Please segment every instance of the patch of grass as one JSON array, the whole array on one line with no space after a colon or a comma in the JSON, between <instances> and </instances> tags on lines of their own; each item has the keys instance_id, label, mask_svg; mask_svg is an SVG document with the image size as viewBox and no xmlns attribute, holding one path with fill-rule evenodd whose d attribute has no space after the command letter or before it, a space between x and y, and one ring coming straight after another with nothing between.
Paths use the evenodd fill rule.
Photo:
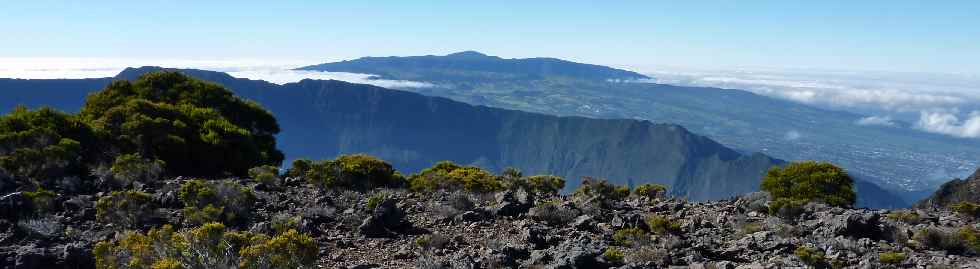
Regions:
<instances>
[{"instance_id":1,"label":"patch of grass","mask_svg":"<svg viewBox=\"0 0 980 269\"><path fill-rule=\"evenodd\" d=\"M603 254L603 258L608 262L616 264L621 264L623 263L625 258L625 254L620 250L614 247L610 247L605 250Z\"/></svg>"},{"instance_id":2,"label":"patch of grass","mask_svg":"<svg viewBox=\"0 0 980 269\"><path fill-rule=\"evenodd\" d=\"M641 241L646 240L648 236L647 232L642 229L635 227L631 227L618 230L613 234L613 239L616 244L622 246L632 246L637 243Z\"/></svg>"},{"instance_id":3,"label":"patch of grass","mask_svg":"<svg viewBox=\"0 0 980 269\"><path fill-rule=\"evenodd\" d=\"M884 264L896 265L901 264L905 261L907 257L905 253L897 252L886 252L882 253L879 253L879 261Z\"/></svg>"},{"instance_id":4,"label":"patch of grass","mask_svg":"<svg viewBox=\"0 0 980 269\"><path fill-rule=\"evenodd\" d=\"M680 233L682 225L680 221L674 220L667 216L659 215L652 215L647 218L646 222L652 232L659 235L671 234L675 234Z\"/></svg>"}]
</instances>

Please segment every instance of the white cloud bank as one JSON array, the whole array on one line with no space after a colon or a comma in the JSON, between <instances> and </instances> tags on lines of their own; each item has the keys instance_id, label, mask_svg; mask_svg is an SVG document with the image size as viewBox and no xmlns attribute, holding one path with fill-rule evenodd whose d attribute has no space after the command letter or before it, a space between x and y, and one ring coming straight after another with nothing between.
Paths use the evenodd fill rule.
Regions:
<instances>
[{"instance_id":1,"label":"white cloud bank","mask_svg":"<svg viewBox=\"0 0 980 269\"><path fill-rule=\"evenodd\" d=\"M946 112L926 111L922 111L916 127L923 130L931 132L966 138L980 138L980 111L974 111L965 119L961 121L956 115Z\"/></svg>"},{"instance_id":2,"label":"white cloud bank","mask_svg":"<svg viewBox=\"0 0 980 269\"><path fill-rule=\"evenodd\" d=\"M977 112L967 115L956 111L972 111L980 109L980 77L960 74L913 74L903 73L757 69L749 70L699 70L661 67L649 69L645 72L653 77L652 82L667 84L741 89L759 94L837 110L843 110L871 116L856 120L854 124L865 126L896 126L898 120L916 122L913 127L924 131L960 137L980 138L977 128L978 120Z\"/></svg>"},{"instance_id":3,"label":"white cloud bank","mask_svg":"<svg viewBox=\"0 0 980 269\"><path fill-rule=\"evenodd\" d=\"M68 79L112 77L128 67L157 66L172 68L189 68L225 72L235 77L269 81L278 84L297 82L303 79L336 80L373 85L389 88L414 88L433 87L434 85L424 82L376 79L373 75L337 72L323 72L290 70L294 68L311 64L307 62L295 61L273 61L249 59L213 60L151 59L113 58L34 58L15 57L11 58L0 58L0 78L41 79Z\"/></svg>"},{"instance_id":4,"label":"white cloud bank","mask_svg":"<svg viewBox=\"0 0 980 269\"><path fill-rule=\"evenodd\" d=\"M895 122L893 120L890 116L871 116L862 118L854 122L859 125L868 126L895 126Z\"/></svg>"},{"instance_id":5,"label":"white cloud bank","mask_svg":"<svg viewBox=\"0 0 980 269\"><path fill-rule=\"evenodd\" d=\"M388 88L419 88L434 87L432 83L402 80L391 80L377 79L375 75L366 74L339 72L326 72L284 69L278 68L253 68L253 69L229 72L229 75L240 78L256 79L263 80L281 85L288 83L297 82L304 79L331 80L339 80L353 83L368 84Z\"/></svg>"}]
</instances>

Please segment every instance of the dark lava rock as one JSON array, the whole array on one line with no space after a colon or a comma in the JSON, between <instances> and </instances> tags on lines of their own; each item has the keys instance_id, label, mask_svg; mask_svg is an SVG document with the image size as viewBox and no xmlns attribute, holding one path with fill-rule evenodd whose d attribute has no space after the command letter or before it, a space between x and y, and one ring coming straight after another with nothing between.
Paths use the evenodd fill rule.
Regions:
<instances>
[{"instance_id":1,"label":"dark lava rock","mask_svg":"<svg viewBox=\"0 0 980 269\"><path fill-rule=\"evenodd\" d=\"M358 228L359 232L366 237L383 237L390 236L409 227L409 223L405 220L405 212L398 207L396 200L388 199L378 205L372 212L370 216L363 220L362 224Z\"/></svg>"},{"instance_id":2,"label":"dark lava rock","mask_svg":"<svg viewBox=\"0 0 980 269\"><path fill-rule=\"evenodd\" d=\"M16 220L24 209L29 205L28 199L24 196L22 192L15 192L1 196L0 197L0 218L11 220Z\"/></svg>"},{"instance_id":3,"label":"dark lava rock","mask_svg":"<svg viewBox=\"0 0 980 269\"><path fill-rule=\"evenodd\" d=\"M492 209L495 215L500 216L517 216L528 212L534 206L533 199L534 201L533 195L523 190L513 191L508 190L503 192L497 193L495 197L496 201L496 205Z\"/></svg>"}]
</instances>

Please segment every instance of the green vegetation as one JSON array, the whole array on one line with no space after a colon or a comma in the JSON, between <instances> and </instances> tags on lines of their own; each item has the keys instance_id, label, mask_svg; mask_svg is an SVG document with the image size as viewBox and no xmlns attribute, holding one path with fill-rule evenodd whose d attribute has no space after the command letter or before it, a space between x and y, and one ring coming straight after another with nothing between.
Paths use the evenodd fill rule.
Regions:
<instances>
[{"instance_id":1,"label":"green vegetation","mask_svg":"<svg viewBox=\"0 0 980 269\"><path fill-rule=\"evenodd\" d=\"M901 264L906 260L906 254L901 252L885 252L879 254L879 261L884 264L896 265Z\"/></svg>"},{"instance_id":2,"label":"green vegetation","mask_svg":"<svg viewBox=\"0 0 980 269\"><path fill-rule=\"evenodd\" d=\"M278 123L271 114L256 103L235 97L231 92L219 85L191 78L178 72L155 72L145 74L133 82L125 81L115 81L104 89L88 96L79 116L107 141L105 150L124 153L138 153L145 158L162 160L166 163L168 172L178 175L212 177L231 175L244 176L249 168L261 165L279 165L284 157L275 147L275 136L279 131Z\"/></svg>"},{"instance_id":3,"label":"green vegetation","mask_svg":"<svg viewBox=\"0 0 980 269\"><path fill-rule=\"evenodd\" d=\"M621 200L629 195L630 191L627 186L617 186L605 180L598 180L591 177L584 177L581 184L575 192L574 195L598 196L604 201L608 201Z\"/></svg>"},{"instance_id":4,"label":"green vegetation","mask_svg":"<svg viewBox=\"0 0 980 269\"><path fill-rule=\"evenodd\" d=\"M916 231L913 236L912 239L916 241L920 247L931 249L942 250L952 253L963 253L966 249L965 243L955 231L937 228L927 227Z\"/></svg>"},{"instance_id":5,"label":"green vegetation","mask_svg":"<svg viewBox=\"0 0 980 269\"><path fill-rule=\"evenodd\" d=\"M622 246L632 246L637 243L647 240L648 236L647 232L642 229L635 227L630 227L617 230L613 235L613 239L616 244Z\"/></svg>"},{"instance_id":6,"label":"green vegetation","mask_svg":"<svg viewBox=\"0 0 980 269\"><path fill-rule=\"evenodd\" d=\"M633 194L640 197L646 197L652 199L657 199L665 197L667 189L666 186L659 184L643 184L638 186L634 189Z\"/></svg>"},{"instance_id":7,"label":"green vegetation","mask_svg":"<svg viewBox=\"0 0 980 269\"><path fill-rule=\"evenodd\" d=\"M603 253L603 258L608 262L616 264L620 264L624 262L625 256L625 255L622 251L617 248L613 247L608 247Z\"/></svg>"},{"instance_id":8,"label":"green vegetation","mask_svg":"<svg viewBox=\"0 0 980 269\"><path fill-rule=\"evenodd\" d=\"M804 246L800 246L793 252L796 257L800 259L800 261L807 265L817 268L826 268L827 263L824 252L819 250L815 248Z\"/></svg>"},{"instance_id":9,"label":"green vegetation","mask_svg":"<svg viewBox=\"0 0 980 269\"><path fill-rule=\"evenodd\" d=\"M550 175L534 175L536 176L523 177L521 180L527 190L533 193L556 195L559 191L565 187L565 180L561 177Z\"/></svg>"},{"instance_id":10,"label":"green vegetation","mask_svg":"<svg viewBox=\"0 0 980 269\"><path fill-rule=\"evenodd\" d=\"M886 214L886 218L896 221L905 223L910 224L917 224L920 220L921 217L916 212L908 210L897 210Z\"/></svg>"},{"instance_id":11,"label":"green vegetation","mask_svg":"<svg viewBox=\"0 0 980 269\"><path fill-rule=\"evenodd\" d=\"M972 218L980 218L980 205L973 203L964 201L964 202L957 203L951 206L952 210L964 216Z\"/></svg>"},{"instance_id":12,"label":"green vegetation","mask_svg":"<svg viewBox=\"0 0 980 269\"><path fill-rule=\"evenodd\" d=\"M92 149L88 148L95 143L96 137L88 125L71 115L56 111L50 108L43 108L31 111L24 107L17 107L10 113L0 116L0 172L16 180L18 184L33 189L44 187L51 189L56 187L54 183L58 179L71 176L85 175L86 171L85 164L95 157Z\"/></svg>"},{"instance_id":13,"label":"green vegetation","mask_svg":"<svg viewBox=\"0 0 980 269\"><path fill-rule=\"evenodd\" d=\"M373 210L388 198L386 194L382 192L379 192L375 194L368 198L366 205L368 209Z\"/></svg>"},{"instance_id":14,"label":"green vegetation","mask_svg":"<svg viewBox=\"0 0 980 269\"><path fill-rule=\"evenodd\" d=\"M157 181L162 174L165 166L164 161L147 159L138 154L123 154L116 157L110 169L112 174L112 178L116 185L123 188L129 187L135 181L148 182Z\"/></svg>"},{"instance_id":15,"label":"green vegetation","mask_svg":"<svg viewBox=\"0 0 980 269\"><path fill-rule=\"evenodd\" d=\"M96 203L96 219L103 223L112 223L127 228L133 228L142 223L152 215L152 198L150 194L135 190L129 190L127 191L115 191L108 195L99 199Z\"/></svg>"},{"instance_id":16,"label":"green vegetation","mask_svg":"<svg viewBox=\"0 0 980 269\"><path fill-rule=\"evenodd\" d=\"M282 184L282 179L279 174L279 168L275 166L269 165L263 165L265 166L254 167L249 170L249 176L251 179L269 189L278 189Z\"/></svg>"},{"instance_id":17,"label":"green vegetation","mask_svg":"<svg viewBox=\"0 0 980 269\"><path fill-rule=\"evenodd\" d=\"M196 228L179 232L169 225L152 229L146 233L128 232L110 241L103 241L96 244L93 250L97 268L274 268L289 268L312 267L315 262L318 249L312 238L295 230L289 230L271 237L266 235L230 230L220 223L208 223Z\"/></svg>"},{"instance_id":18,"label":"green vegetation","mask_svg":"<svg viewBox=\"0 0 980 269\"><path fill-rule=\"evenodd\" d=\"M315 161L303 159L294 161L291 167L287 172L288 176L305 178L309 183L325 188L351 188L361 190L366 190L381 187L399 187L403 185L404 179L388 163L374 157L361 154L355 155L342 155L333 160Z\"/></svg>"},{"instance_id":19,"label":"green vegetation","mask_svg":"<svg viewBox=\"0 0 980 269\"><path fill-rule=\"evenodd\" d=\"M659 235L674 234L678 234L681 230L681 222L672 219L667 216L657 215L651 215L646 220L647 224L652 232Z\"/></svg>"},{"instance_id":20,"label":"green vegetation","mask_svg":"<svg viewBox=\"0 0 980 269\"><path fill-rule=\"evenodd\" d=\"M761 182L761 189L771 194L773 201L770 206L770 212L777 213L784 207L797 207L809 202L819 202L838 207L852 207L856 200L856 196L853 179L841 168L829 163L809 161L791 163L784 168L772 167Z\"/></svg>"},{"instance_id":21,"label":"green vegetation","mask_svg":"<svg viewBox=\"0 0 980 269\"><path fill-rule=\"evenodd\" d=\"M217 221L229 223L246 220L256 199L251 190L233 181L228 180L214 181L196 180L187 180L179 189L179 196L185 207L183 211L185 220L188 224L200 224Z\"/></svg>"},{"instance_id":22,"label":"green vegetation","mask_svg":"<svg viewBox=\"0 0 980 269\"><path fill-rule=\"evenodd\" d=\"M505 185L502 179L483 169L473 166L461 166L448 161L442 161L429 168L425 169L418 174L411 176L409 180L409 188L413 191L431 191L439 189L461 189L472 192L491 192L503 190Z\"/></svg>"},{"instance_id":23,"label":"green vegetation","mask_svg":"<svg viewBox=\"0 0 980 269\"><path fill-rule=\"evenodd\" d=\"M57 194L52 191L40 188L33 192L27 191L22 193L30 202L31 211L36 214L42 214L51 211L55 205L54 200Z\"/></svg>"},{"instance_id":24,"label":"green vegetation","mask_svg":"<svg viewBox=\"0 0 980 269\"><path fill-rule=\"evenodd\" d=\"M210 177L244 176L249 168L262 165L280 165L284 155L275 148L275 136L280 130L274 117L256 103L240 99L219 85L194 79L176 72L156 72L146 74L134 81L115 81L102 90L89 95L81 111L75 115L59 112L49 108L29 110L21 106L0 117L0 175L15 179L18 188L29 190L41 188L57 190L81 187L93 189L92 174L104 175L108 173L88 173L102 167L110 171L119 188L125 188L135 181L153 181L163 174ZM81 186L59 186L64 178L81 178Z\"/></svg>"},{"instance_id":25,"label":"green vegetation","mask_svg":"<svg viewBox=\"0 0 980 269\"><path fill-rule=\"evenodd\" d=\"M975 255L980 253L980 232L975 228L971 226L966 226L961 228L958 232L958 240L964 243L964 248L970 252Z\"/></svg>"}]
</instances>

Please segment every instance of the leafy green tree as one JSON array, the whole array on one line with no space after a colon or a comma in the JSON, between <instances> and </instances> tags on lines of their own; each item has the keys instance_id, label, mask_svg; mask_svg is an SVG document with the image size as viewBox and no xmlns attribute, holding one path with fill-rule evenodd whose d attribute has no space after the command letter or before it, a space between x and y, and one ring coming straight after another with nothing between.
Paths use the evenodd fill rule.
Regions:
<instances>
[{"instance_id":1,"label":"leafy green tree","mask_svg":"<svg viewBox=\"0 0 980 269\"><path fill-rule=\"evenodd\" d=\"M773 211L777 211L784 205L797 205L809 202L819 202L838 207L852 207L856 200L853 180L845 170L830 163L809 161L791 163L783 168L775 167L770 169L761 183L761 189L771 194L773 202L769 208Z\"/></svg>"},{"instance_id":2,"label":"leafy green tree","mask_svg":"<svg viewBox=\"0 0 980 269\"><path fill-rule=\"evenodd\" d=\"M133 82L115 81L104 89L88 96L79 116L108 141L114 151L122 153L137 153L147 159L158 159L166 163L168 172L180 175L212 177L230 175L244 176L250 168L262 165L279 165L284 156L275 146L275 136L280 130L274 117L256 103L238 98L226 89L219 85L191 78L178 72L155 72L146 74Z\"/></svg>"},{"instance_id":3,"label":"leafy green tree","mask_svg":"<svg viewBox=\"0 0 980 269\"><path fill-rule=\"evenodd\" d=\"M56 189L53 183L58 179L71 176L81 176L86 174L85 163L95 157L91 147L96 141L96 136L86 124L71 115L48 108L29 110L24 107L17 107L11 112L0 117L0 173L15 179L18 184L32 189L41 188Z\"/></svg>"}]
</instances>

